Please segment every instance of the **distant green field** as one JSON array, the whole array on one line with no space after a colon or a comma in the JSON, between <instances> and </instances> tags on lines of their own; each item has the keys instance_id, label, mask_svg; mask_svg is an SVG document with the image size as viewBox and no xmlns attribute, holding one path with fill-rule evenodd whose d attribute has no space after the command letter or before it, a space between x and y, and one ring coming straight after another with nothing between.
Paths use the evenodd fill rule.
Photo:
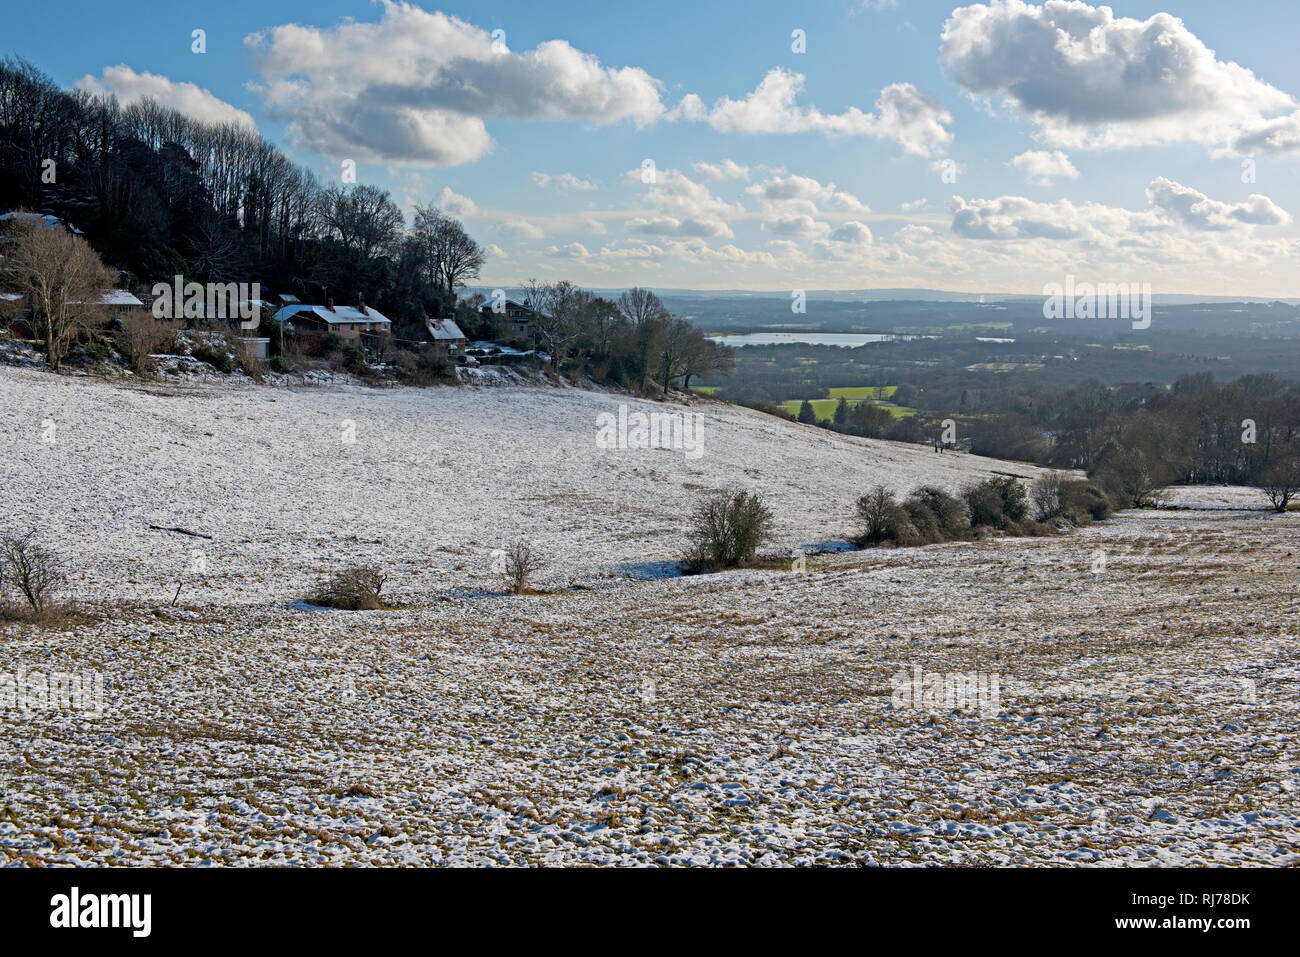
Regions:
<instances>
[{"instance_id":1,"label":"distant green field","mask_svg":"<svg viewBox=\"0 0 1300 957\"><path fill-rule=\"evenodd\" d=\"M819 421L832 418L841 396L848 400L851 406L870 399L882 399L892 396L896 390L897 386L883 387L845 387L829 389L834 398L810 400L814 413ZM877 402L881 407L886 409L895 419L914 414L916 409ZM793 416L798 415L803 400L791 400L781 404Z\"/></svg>"},{"instance_id":2,"label":"distant green field","mask_svg":"<svg viewBox=\"0 0 1300 957\"><path fill-rule=\"evenodd\" d=\"M838 403L838 399L816 399L810 400L818 420L832 417ZM801 405L801 400L791 400L782 404L785 409L793 415L797 416Z\"/></svg>"},{"instance_id":3,"label":"distant green field","mask_svg":"<svg viewBox=\"0 0 1300 957\"><path fill-rule=\"evenodd\" d=\"M837 400L841 397L851 400L860 399L874 399L879 400L891 398L897 390L897 386L874 387L864 386L862 387L835 387L828 390L830 397Z\"/></svg>"},{"instance_id":4,"label":"distant green field","mask_svg":"<svg viewBox=\"0 0 1300 957\"><path fill-rule=\"evenodd\" d=\"M715 394L720 390L721 386L697 386L692 390L711 395Z\"/></svg>"}]
</instances>

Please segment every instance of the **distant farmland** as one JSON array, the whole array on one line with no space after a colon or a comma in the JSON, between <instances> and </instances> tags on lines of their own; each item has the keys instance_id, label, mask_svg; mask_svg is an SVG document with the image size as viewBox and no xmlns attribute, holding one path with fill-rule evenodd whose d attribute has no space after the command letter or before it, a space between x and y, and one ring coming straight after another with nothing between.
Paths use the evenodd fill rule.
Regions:
<instances>
[{"instance_id":1,"label":"distant farmland","mask_svg":"<svg viewBox=\"0 0 1300 957\"><path fill-rule=\"evenodd\" d=\"M874 401L896 418L914 414L915 409L892 405L885 401L892 397L897 389L896 385L884 386L838 387L828 388L830 398L809 400L819 421L833 417L840 398L846 399L850 406L865 401ZM803 400L790 400L782 403L782 407L792 415L797 416Z\"/></svg>"}]
</instances>

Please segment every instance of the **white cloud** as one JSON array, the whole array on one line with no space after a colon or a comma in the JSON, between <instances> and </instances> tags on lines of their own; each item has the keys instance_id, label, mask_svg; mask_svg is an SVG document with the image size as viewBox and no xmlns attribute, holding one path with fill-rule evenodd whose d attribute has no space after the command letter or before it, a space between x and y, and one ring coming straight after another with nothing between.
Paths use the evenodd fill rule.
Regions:
<instances>
[{"instance_id":1,"label":"white cloud","mask_svg":"<svg viewBox=\"0 0 1300 957\"><path fill-rule=\"evenodd\" d=\"M733 179L748 179L750 174L750 168L737 163L730 159L724 159L719 163L695 162L692 167L700 179L705 182L710 182Z\"/></svg>"},{"instance_id":2,"label":"white cloud","mask_svg":"<svg viewBox=\"0 0 1300 957\"><path fill-rule=\"evenodd\" d=\"M928 204L927 198L923 197L917 200L904 202L900 205L900 209L905 212L909 212L919 210L925 208Z\"/></svg>"},{"instance_id":3,"label":"white cloud","mask_svg":"<svg viewBox=\"0 0 1300 957\"><path fill-rule=\"evenodd\" d=\"M499 225L503 230L519 238L536 240L544 237L543 231L532 223L525 219L516 218L504 221Z\"/></svg>"},{"instance_id":4,"label":"white cloud","mask_svg":"<svg viewBox=\"0 0 1300 957\"><path fill-rule=\"evenodd\" d=\"M508 261L513 261L513 258L500 246L494 243L488 243L484 248L484 250L490 258Z\"/></svg>"},{"instance_id":5,"label":"white cloud","mask_svg":"<svg viewBox=\"0 0 1300 957\"><path fill-rule=\"evenodd\" d=\"M1148 208L1132 210L1095 203L1075 204L1067 200L1040 202L1017 196L1004 196L987 200L952 197L952 233L967 239L998 240L1046 239L1051 240L1082 240L1099 247L1115 249L1127 246L1148 246L1159 242L1159 233L1191 233L1202 231L1245 230L1258 225L1268 226L1289 224L1291 217L1267 197L1253 193L1246 201L1234 204L1213 200L1195 190L1159 176L1147 188Z\"/></svg>"},{"instance_id":6,"label":"white cloud","mask_svg":"<svg viewBox=\"0 0 1300 957\"><path fill-rule=\"evenodd\" d=\"M572 242L562 246L551 246L544 250L544 254L558 258L573 259L588 259L591 254L584 245L578 242Z\"/></svg>"},{"instance_id":7,"label":"white cloud","mask_svg":"<svg viewBox=\"0 0 1300 957\"><path fill-rule=\"evenodd\" d=\"M833 241L852 245L865 246L873 244L873 234L867 225L857 221L848 221L832 232L829 237Z\"/></svg>"},{"instance_id":8,"label":"white cloud","mask_svg":"<svg viewBox=\"0 0 1300 957\"><path fill-rule=\"evenodd\" d=\"M674 236L722 237L731 238L734 234L726 224L719 221L690 218L682 220L671 216L664 215L651 217L634 217L627 220L625 226L629 231L654 235Z\"/></svg>"},{"instance_id":9,"label":"white cloud","mask_svg":"<svg viewBox=\"0 0 1300 957\"><path fill-rule=\"evenodd\" d=\"M470 217L478 215L479 210L473 200L466 196L454 192L448 187L444 186L437 196L435 202L436 206L447 211L457 217Z\"/></svg>"},{"instance_id":10,"label":"white cloud","mask_svg":"<svg viewBox=\"0 0 1300 957\"><path fill-rule=\"evenodd\" d=\"M1011 165L1025 172L1030 181L1038 185L1050 185L1053 178L1064 178L1073 179L1079 176L1078 170L1074 167L1066 154L1060 151L1027 151L1018 155L1011 160Z\"/></svg>"},{"instance_id":11,"label":"white cloud","mask_svg":"<svg viewBox=\"0 0 1300 957\"><path fill-rule=\"evenodd\" d=\"M599 188L589 180L580 178L573 174L567 172L555 175L534 171L530 176L531 182L540 188L545 189L553 185L558 189L565 191L573 190L580 191L593 191Z\"/></svg>"},{"instance_id":12,"label":"white cloud","mask_svg":"<svg viewBox=\"0 0 1300 957\"><path fill-rule=\"evenodd\" d=\"M1016 0L997 0L954 9L941 35L940 66L972 94L1003 98L1038 124L1040 138L1054 145L1091 149L1192 141L1224 150L1243 136L1259 135L1269 114L1296 109L1296 101L1238 64L1221 61L1178 18L1159 12L1145 21L1115 16L1109 7L1054 0L1039 6Z\"/></svg>"},{"instance_id":13,"label":"white cloud","mask_svg":"<svg viewBox=\"0 0 1300 957\"><path fill-rule=\"evenodd\" d=\"M1224 151L1232 155L1247 156L1258 154L1269 154L1273 155L1300 152L1300 110L1289 115L1250 124L1233 141L1230 147Z\"/></svg>"},{"instance_id":14,"label":"white cloud","mask_svg":"<svg viewBox=\"0 0 1300 957\"><path fill-rule=\"evenodd\" d=\"M493 40L489 32L455 18L392 0L382 0L383 15L377 24L345 20L330 29L288 23L244 38L262 82L256 86L270 115L287 122L293 134L322 155L418 165L453 165L478 159L492 148L484 119L494 117L545 120L579 120L599 127L628 119L639 126L655 122L664 112L657 81L639 67L609 68L562 40L551 40L518 55Z\"/></svg>"},{"instance_id":15,"label":"white cloud","mask_svg":"<svg viewBox=\"0 0 1300 957\"><path fill-rule=\"evenodd\" d=\"M909 154L926 155L951 141L952 135L946 127L952 117L936 99L921 93L910 83L896 83L884 88L876 100L876 113L866 113L854 106L839 114L825 114L813 107L801 107L795 102L804 85L804 76L777 67L767 73L755 90L738 101L723 96L708 108L696 94L688 94L669 115L673 118L703 122L722 132L767 133L816 133L871 137L895 141Z\"/></svg>"},{"instance_id":16,"label":"white cloud","mask_svg":"<svg viewBox=\"0 0 1300 957\"><path fill-rule=\"evenodd\" d=\"M770 216L816 215L819 211L819 204L825 204L843 211L863 215L871 211L870 207L851 193L836 189L835 183L821 183L813 177L797 176L778 176L745 188L746 195L754 196Z\"/></svg>"},{"instance_id":17,"label":"white cloud","mask_svg":"<svg viewBox=\"0 0 1300 957\"><path fill-rule=\"evenodd\" d=\"M1267 197L1259 194L1251 194L1245 202L1232 204L1210 199L1205 194L1162 177L1158 177L1147 187L1146 194L1152 205L1193 228L1207 230L1226 230L1236 228L1242 224L1255 225L1285 225L1291 221L1291 216Z\"/></svg>"},{"instance_id":18,"label":"white cloud","mask_svg":"<svg viewBox=\"0 0 1300 957\"><path fill-rule=\"evenodd\" d=\"M807 237L825 236L829 231L829 226L814 220L811 216L804 214L795 214L787 216L779 216L764 221L761 226L762 231L785 235Z\"/></svg>"},{"instance_id":19,"label":"white cloud","mask_svg":"<svg viewBox=\"0 0 1300 957\"><path fill-rule=\"evenodd\" d=\"M218 98L207 90L189 82L175 82L164 76L146 72L140 74L124 64L104 68L100 78L87 74L75 85L80 89L102 96L114 95L123 106L149 98L174 109L197 121L215 124L231 123L256 130L256 124L250 114Z\"/></svg>"},{"instance_id":20,"label":"white cloud","mask_svg":"<svg viewBox=\"0 0 1300 957\"><path fill-rule=\"evenodd\" d=\"M715 196L704 186L677 170L665 169L656 171L655 182L647 186L646 199L655 209L654 215L637 215L630 218L625 225L632 231L656 235L667 235L733 238L733 233L727 222L743 214L743 207L726 202ZM641 183L642 169L629 170L623 177L625 182L636 184Z\"/></svg>"}]
</instances>

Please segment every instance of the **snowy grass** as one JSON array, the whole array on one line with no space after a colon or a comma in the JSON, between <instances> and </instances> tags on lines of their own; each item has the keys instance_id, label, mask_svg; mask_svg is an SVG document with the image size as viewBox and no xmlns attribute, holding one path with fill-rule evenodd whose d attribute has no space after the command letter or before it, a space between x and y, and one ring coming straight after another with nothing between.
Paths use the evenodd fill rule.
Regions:
<instances>
[{"instance_id":1,"label":"snowy grass","mask_svg":"<svg viewBox=\"0 0 1300 957\"><path fill-rule=\"evenodd\" d=\"M739 570L699 577L628 575L676 561L688 508L702 492L739 483L760 489L776 506L780 547L843 541L855 495L879 481L901 492L926 481L953 489L995 470L1033 475L1028 467L834 435L704 401L706 455L596 450L595 417L625 399L576 389L472 388L419 390L202 388L161 395L25 370L0 368L0 471L11 521L36 525L70 550L77 593L99 621L46 631L11 626L0 641L0 670L98 671L107 687L104 714L0 709L0 855L13 865L67 863L261 866L272 864L1296 864L1299 842L1300 516L1236 511L1138 511L1062 536L811 555L801 571ZM324 572L344 563L382 565L399 609L323 614L289 606ZM1000 676L996 713L895 703L893 681L913 671ZM491 550L525 533L557 565L545 595L504 595ZM149 524L213 534L213 540L148 529ZM344 420L355 423L355 443L341 441Z\"/></svg>"}]
</instances>

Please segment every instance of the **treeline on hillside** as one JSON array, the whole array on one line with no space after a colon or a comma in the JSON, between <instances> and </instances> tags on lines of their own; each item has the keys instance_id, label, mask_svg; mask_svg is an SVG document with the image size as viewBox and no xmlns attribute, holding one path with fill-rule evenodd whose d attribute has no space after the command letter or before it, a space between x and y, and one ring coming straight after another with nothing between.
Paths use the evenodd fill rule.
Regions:
<instances>
[{"instance_id":1,"label":"treeline on hillside","mask_svg":"<svg viewBox=\"0 0 1300 957\"><path fill-rule=\"evenodd\" d=\"M365 300L393 320L395 337L423 340L424 315L441 316L455 306L454 288L478 276L485 254L457 221L432 205L419 207L408 230L401 210L386 191L368 184L322 183L311 171L293 162L255 130L233 123L202 123L148 99L122 107L115 98L63 90L29 63L11 58L0 62L0 208L33 210L54 215L80 229L107 264L126 271L127 286L165 281L178 274L197 282L249 281L314 302Z\"/></svg>"},{"instance_id":2,"label":"treeline on hillside","mask_svg":"<svg viewBox=\"0 0 1300 957\"><path fill-rule=\"evenodd\" d=\"M972 412L973 403L962 399L952 411L894 419L882 406L840 403L833 417L812 423L831 430L867 437L964 447L979 455L1031 462L1056 468L1085 470L1120 508L1149 504L1156 490L1172 484L1234 484L1260 487L1276 507L1285 508L1300 491L1300 384L1268 375L1247 375L1229 383L1218 383L1209 372L1180 377L1170 387L1149 383L1109 387L1095 381L1070 389L1011 390L997 399L998 412ZM897 405L918 405L916 387L903 384L891 397ZM783 408L758 401L754 408L790 418Z\"/></svg>"},{"instance_id":3,"label":"treeline on hillside","mask_svg":"<svg viewBox=\"0 0 1300 957\"><path fill-rule=\"evenodd\" d=\"M646 392L652 385L666 393L678 382L687 389L694 378L729 375L733 366L732 350L707 337L687 320L670 313L656 294L640 287L623 292L616 301L601 297L570 282L541 283L532 278L522 285L521 303L534 312L536 334L550 356L555 371ZM467 301L478 309L488 301L479 293ZM490 308L483 321L494 322Z\"/></svg>"},{"instance_id":4,"label":"treeline on hillside","mask_svg":"<svg viewBox=\"0 0 1300 957\"><path fill-rule=\"evenodd\" d=\"M202 283L250 282L315 303L364 301L392 320L392 340L363 351L325 335L317 345L315 358L335 359L352 372L369 374L388 364L403 381L429 382L446 373L404 347L425 342L425 318L453 315L467 337L530 348L534 343L492 310L482 310L483 297L458 301L457 290L480 275L486 253L457 220L433 205L416 205L410 225L388 192L369 184L322 183L311 171L294 163L255 130L236 124L204 124L148 99L123 107L114 98L64 90L24 60L0 60L0 209L26 209L52 215L77 228L106 264L125 272L123 285L146 288L177 275ZM534 330L557 371L644 389L656 384L663 391L705 375L726 375L730 369L730 351L707 339L686 320L670 314L655 295L636 288L612 302L565 282L543 284L529 280L523 294L539 315ZM58 337L88 315L52 320L49 309L37 308L33 317L46 334L58 327L59 336L42 335L51 365L59 365ZM291 366L294 355L279 356L282 340L272 336L273 361ZM168 351L165 342L149 341L129 352ZM77 240L61 241L69 257L83 255ZM155 340L158 329L148 328L136 338ZM58 258L48 249L38 258L47 264Z\"/></svg>"},{"instance_id":5,"label":"treeline on hillside","mask_svg":"<svg viewBox=\"0 0 1300 957\"><path fill-rule=\"evenodd\" d=\"M1096 384L1025 402L1021 407L971 420L971 450L979 454L1037 461L1059 467L1088 469L1121 503L1142 505L1155 489L1175 483L1266 485L1296 472L1300 458L1300 384L1265 375L1248 375L1230 383L1217 383L1209 372L1181 377L1170 387L1148 384L1107 388Z\"/></svg>"}]
</instances>

